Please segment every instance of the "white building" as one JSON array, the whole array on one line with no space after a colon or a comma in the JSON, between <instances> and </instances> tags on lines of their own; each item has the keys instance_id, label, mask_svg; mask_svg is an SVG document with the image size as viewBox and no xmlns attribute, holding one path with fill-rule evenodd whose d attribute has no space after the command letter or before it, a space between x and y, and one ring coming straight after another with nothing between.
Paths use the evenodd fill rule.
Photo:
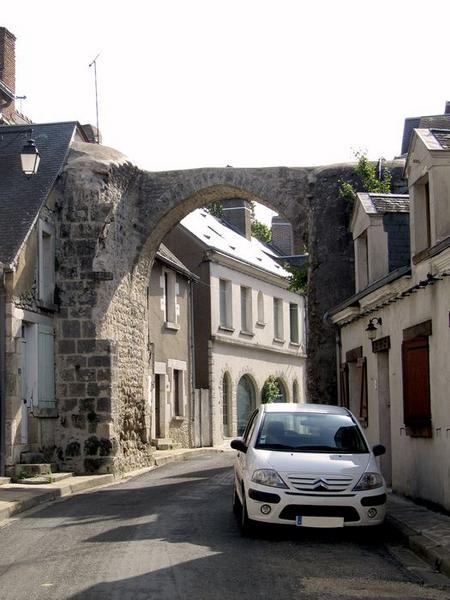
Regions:
<instances>
[{"instance_id":1,"label":"white building","mask_svg":"<svg viewBox=\"0 0 450 600\"><path fill-rule=\"evenodd\" d=\"M416 129L412 136L406 166L410 197L410 255L401 267L404 245L404 218L407 213L408 197L360 194L354 210L352 229L355 245L357 294L330 312L332 320L339 328L341 343L341 403L349 405L366 427L369 441L384 443L388 449L383 466L386 478L396 492L434 503L450 510L450 371L448 367L448 353L450 346L450 174L450 130ZM396 253L398 259L396 265L392 255Z\"/></svg>"},{"instance_id":2,"label":"white building","mask_svg":"<svg viewBox=\"0 0 450 600\"><path fill-rule=\"evenodd\" d=\"M200 280L194 291L195 355L195 387L209 390L209 404L211 408L211 433L209 442L217 443L225 437L241 434L251 410L261 402L263 387L269 376L276 377L280 391L280 399L289 402L305 402L306 349L305 328L305 300L303 296L288 290L288 273L276 262L274 252L254 238L249 239L218 220L205 210L199 209L186 216L177 228L166 237L164 243L178 254L188 268L199 276Z\"/></svg>"}]
</instances>

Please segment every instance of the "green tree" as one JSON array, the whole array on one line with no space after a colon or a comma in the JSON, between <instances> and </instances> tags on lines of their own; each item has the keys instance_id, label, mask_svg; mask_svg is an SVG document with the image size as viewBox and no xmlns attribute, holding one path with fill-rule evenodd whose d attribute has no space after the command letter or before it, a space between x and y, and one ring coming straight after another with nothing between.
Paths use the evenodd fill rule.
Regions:
<instances>
[{"instance_id":1,"label":"green tree","mask_svg":"<svg viewBox=\"0 0 450 600\"><path fill-rule=\"evenodd\" d=\"M272 231L268 226L254 218L253 217L251 225L251 233L253 237L264 243L270 243L272 240Z\"/></svg>"},{"instance_id":2,"label":"green tree","mask_svg":"<svg viewBox=\"0 0 450 600\"><path fill-rule=\"evenodd\" d=\"M306 293L308 289L307 285L308 283L308 265L297 266L289 264L285 264L284 267L290 274L288 278L289 284L288 289L293 292L302 293Z\"/></svg>"},{"instance_id":3,"label":"green tree","mask_svg":"<svg viewBox=\"0 0 450 600\"><path fill-rule=\"evenodd\" d=\"M221 202L220 201L216 201L211 203L204 207L210 214L218 219L222 218L223 214L223 206Z\"/></svg>"},{"instance_id":4,"label":"green tree","mask_svg":"<svg viewBox=\"0 0 450 600\"><path fill-rule=\"evenodd\" d=\"M380 178L377 175L377 168L376 163L369 161L367 155L360 153L356 153L358 160L356 171L361 181L363 189L359 191L374 193L380 193L385 194L391 192L392 176L388 169L383 169ZM341 179L339 181L339 195L343 198L352 201L355 199L357 191L351 183Z\"/></svg>"},{"instance_id":5,"label":"green tree","mask_svg":"<svg viewBox=\"0 0 450 600\"><path fill-rule=\"evenodd\" d=\"M262 404L270 403L274 402L280 395L280 389L278 379L273 375L269 375L263 387L262 392Z\"/></svg>"}]
</instances>

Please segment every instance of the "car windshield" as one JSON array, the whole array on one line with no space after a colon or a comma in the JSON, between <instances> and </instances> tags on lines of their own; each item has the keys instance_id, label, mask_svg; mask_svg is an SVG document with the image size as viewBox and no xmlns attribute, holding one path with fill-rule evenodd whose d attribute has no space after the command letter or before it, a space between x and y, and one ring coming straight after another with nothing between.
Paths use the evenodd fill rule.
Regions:
<instances>
[{"instance_id":1,"label":"car windshield","mask_svg":"<svg viewBox=\"0 0 450 600\"><path fill-rule=\"evenodd\" d=\"M264 418L256 441L255 448L285 451L325 453L335 452L342 453L368 453L369 451L358 427L349 415L341 415L325 413L279 412L281 413L267 413Z\"/></svg>"}]
</instances>

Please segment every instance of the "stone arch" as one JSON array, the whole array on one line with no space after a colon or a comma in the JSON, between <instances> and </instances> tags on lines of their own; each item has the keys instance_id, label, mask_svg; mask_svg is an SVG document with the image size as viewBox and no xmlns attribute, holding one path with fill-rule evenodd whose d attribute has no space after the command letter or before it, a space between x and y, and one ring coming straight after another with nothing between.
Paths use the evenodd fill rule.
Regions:
<instances>
[{"instance_id":1,"label":"stone arch","mask_svg":"<svg viewBox=\"0 0 450 600\"><path fill-rule=\"evenodd\" d=\"M59 419L58 434L59 454L73 470L118 471L151 464L149 428L149 365L152 359L148 331L141 326L147 310L146 287L155 252L165 234L190 211L209 202L236 196L259 201L281 213L292 223L299 246L308 241L310 262L308 330L309 336L308 388L310 401L335 401L334 332L322 321L325 311L353 292L353 281L350 238L347 228L352 207L342 203L336 188L339 178L354 178L353 167L339 166L321 168L201 169L155 173L140 171L119 154L94 144L74 144L64 169L55 186L54 197L58 213L57 238L57 281L59 311L56 316L56 364ZM95 453L83 452L77 457L66 456L66 448L70 441L79 440L81 448L89 437L95 437ZM78 429L72 426L72 414L84 414L84 419L77 419ZM326 380L320 377L321 372L331 374Z\"/></svg>"}]
</instances>

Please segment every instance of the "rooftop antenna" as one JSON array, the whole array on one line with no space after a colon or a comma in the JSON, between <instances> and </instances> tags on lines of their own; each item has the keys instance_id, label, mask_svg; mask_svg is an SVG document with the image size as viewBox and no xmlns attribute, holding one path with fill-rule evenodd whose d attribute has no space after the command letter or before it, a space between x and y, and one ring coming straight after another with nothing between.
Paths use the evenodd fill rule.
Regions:
<instances>
[{"instance_id":1,"label":"rooftop antenna","mask_svg":"<svg viewBox=\"0 0 450 600\"><path fill-rule=\"evenodd\" d=\"M95 89L96 109L96 126L97 130L96 139L98 145L100 143L99 138L100 134L99 123L98 98L97 74L96 63L97 60L100 55L100 53L98 53L96 57L93 59L89 65L89 69L93 64L94 66Z\"/></svg>"}]
</instances>

